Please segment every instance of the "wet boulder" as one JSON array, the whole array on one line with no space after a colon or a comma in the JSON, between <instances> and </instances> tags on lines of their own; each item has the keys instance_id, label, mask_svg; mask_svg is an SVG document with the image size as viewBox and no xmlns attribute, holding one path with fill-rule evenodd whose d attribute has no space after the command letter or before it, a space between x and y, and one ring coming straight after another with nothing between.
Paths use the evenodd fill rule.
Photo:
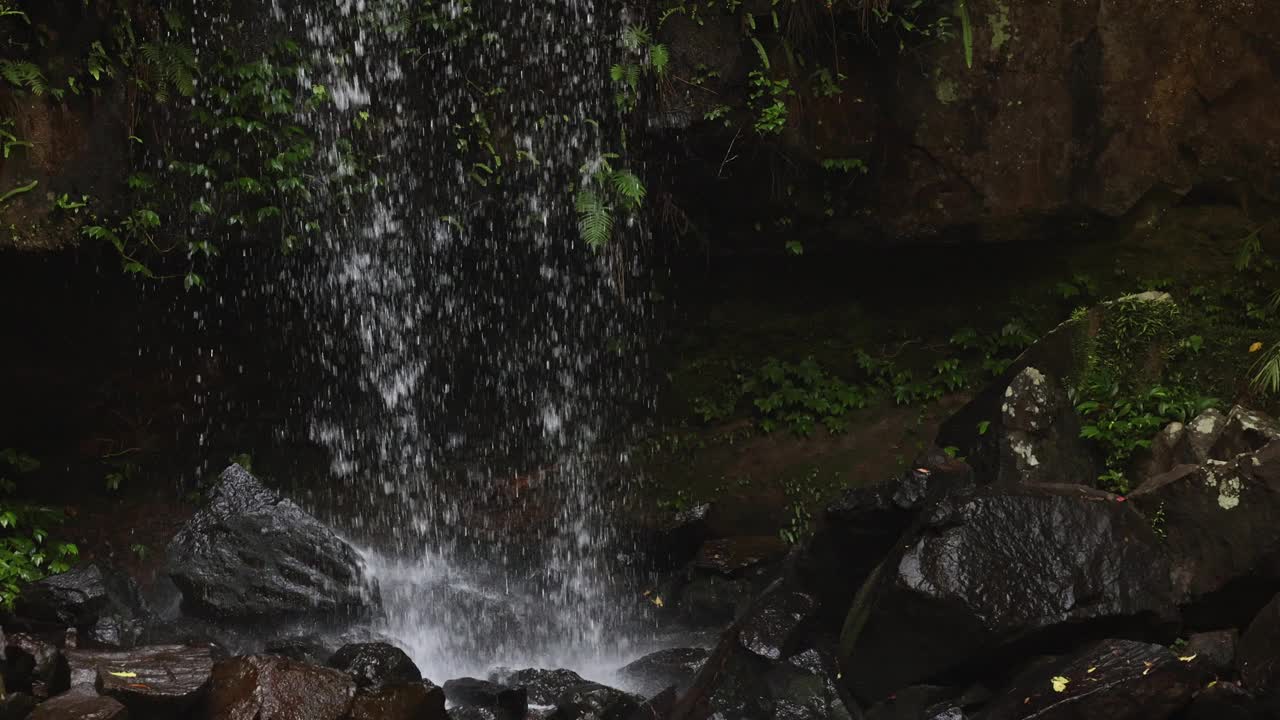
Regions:
<instances>
[{"instance_id":1,"label":"wet boulder","mask_svg":"<svg viewBox=\"0 0 1280 720\"><path fill-rule=\"evenodd\" d=\"M126 647L135 643L142 634L149 614L136 584L126 573L94 564L84 564L61 574L52 575L25 586L14 605L15 625L36 630L61 631L68 627L75 627L82 643L103 647Z\"/></svg>"},{"instance_id":2,"label":"wet boulder","mask_svg":"<svg viewBox=\"0 0 1280 720\"><path fill-rule=\"evenodd\" d=\"M1249 691L1259 694L1280 693L1280 595L1277 595L1259 612L1242 635L1237 649L1236 664L1245 686Z\"/></svg>"},{"instance_id":3,"label":"wet boulder","mask_svg":"<svg viewBox=\"0 0 1280 720\"><path fill-rule=\"evenodd\" d=\"M168 550L167 572L182 593L184 610L196 616L227 620L261 620L323 616L332 617L354 615L368 606L372 592L355 551L330 530L291 501L270 490L237 464L230 466L208 492L207 502L175 536Z\"/></svg>"},{"instance_id":4,"label":"wet boulder","mask_svg":"<svg viewBox=\"0 0 1280 720\"><path fill-rule=\"evenodd\" d=\"M356 643L343 646L328 661L328 666L346 673L354 678L358 687L363 688L391 685L420 683L423 679L420 671L404 651L388 643Z\"/></svg>"},{"instance_id":5,"label":"wet boulder","mask_svg":"<svg viewBox=\"0 0 1280 720\"><path fill-rule=\"evenodd\" d=\"M1227 416L1210 452L1210 457L1214 459L1228 460L1243 454L1255 452L1265 447L1273 441L1280 440L1280 423L1261 412L1235 406Z\"/></svg>"},{"instance_id":6,"label":"wet boulder","mask_svg":"<svg viewBox=\"0 0 1280 720\"><path fill-rule=\"evenodd\" d=\"M572 687L564 691L556 701L556 709L549 716L550 720L630 720L644 701L642 697L597 683L587 682Z\"/></svg>"},{"instance_id":7,"label":"wet boulder","mask_svg":"<svg viewBox=\"0 0 1280 720\"><path fill-rule=\"evenodd\" d=\"M781 559L787 553L788 545L777 534L760 536L742 536L709 540L701 546L693 562L694 567L728 576L753 567Z\"/></svg>"},{"instance_id":8,"label":"wet boulder","mask_svg":"<svg viewBox=\"0 0 1280 720\"><path fill-rule=\"evenodd\" d=\"M11 633L4 636L3 686L6 692L21 692L41 699L64 692L71 687L71 674L69 665L62 651L54 644L40 637L24 633Z\"/></svg>"},{"instance_id":9,"label":"wet boulder","mask_svg":"<svg viewBox=\"0 0 1280 720\"><path fill-rule=\"evenodd\" d=\"M445 708L446 699L442 689L427 681L360 689L353 702L348 720L450 720Z\"/></svg>"},{"instance_id":10,"label":"wet boulder","mask_svg":"<svg viewBox=\"0 0 1280 720\"><path fill-rule=\"evenodd\" d=\"M587 681L577 673L566 669L535 669L532 668L514 671L499 671L492 674L488 680L503 686L526 689L528 704L539 706L552 706L564 692Z\"/></svg>"},{"instance_id":11,"label":"wet boulder","mask_svg":"<svg viewBox=\"0 0 1280 720\"><path fill-rule=\"evenodd\" d=\"M975 720L1019 720L1025 718L1048 720L1073 720L1085 718L1106 718L1110 720L1166 720L1188 705L1206 674L1195 660L1182 659L1166 647L1128 640L1103 640L1070 656L1051 663L1041 664L1021 674L977 715Z\"/></svg>"},{"instance_id":12,"label":"wet boulder","mask_svg":"<svg viewBox=\"0 0 1280 720\"><path fill-rule=\"evenodd\" d=\"M1186 720L1270 720L1277 717L1276 707L1269 707L1235 682L1215 682L1200 692L1185 713Z\"/></svg>"},{"instance_id":13,"label":"wet boulder","mask_svg":"<svg viewBox=\"0 0 1280 720\"><path fill-rule=\"evenodd\" d=\"M29 717L37 706L38 702L34 697L28 694L19 692L9 692L0 699L0 720L24 720Z\"/></svg>"},{"instance_id":14,"label":"wet boulder","mask_svg":"<svg viewBox=\"0 0 1280 720\"><path fill-rule=\"evenodd\" d=\"M304 664L277 656L258 655L231 658L215 664L206 708L207 720L341 720L347 716L356 694L355 682L350 676L333 669Z\"/></svg>"},{"instance_id":15,"label":"wet boulder","mask_svg":"<svg viewBox=\"0 0 1280 720\"><path fill-rule=\"evenodd\" d=\"M1029 365L1016 374L1005 389L998 435L999 458L996 481L1010 484L1057 483L1095 484L1097 473L1091 450L1080 436L1080 422L1065 391L1054 377Z\"/></svg>"},{"instance_id":16,"label":"wet boulder","mask_svg":"<svg viewBox=\"0 0 1280 720\"><path fill-rule=\"evenodd\" d=\"M1239 639L1239 631L1233 629L1194 633L1188 637L1186 647L1181 653L1185 656L1194 656L1206 667L1219 676L1227 675L1234 669Z\"/></svg>"},{"instance_id":17,"label":"wet boulder","mask_svg":"<svg viewBox=\"0 0 1280 720\"><path fill-rule=\"evenodd\" d=\"M94 665L96 670L95 685L97 693L115 698L129 709L131 716L138 718L177 718L187 716L206 695L210 684L214 662L209 648L174 646L139 647L125 652L97 653Z\"/></svg>"},{"instance_id":18,"label":"wet boulder","mask_svg":"<svg viewBox=\"0 0 1280 720\"><path fill-rule=\"evenodd\" d=\"M1129 505L1108 494L1076 486L1046 486L983 491L969 497L949 499L928 511L927 521L887 559L854 599L845 623L840 645L851 689L863 700L877 701L899 688L968 662L977 662L1005 645L1053 630L1087 631L1088 624L1125 620L1136 627L1172 617L1174 606L1168 564L1146 518Z\"/></svg>"},{"instance_id":19,"label":"wet boulder","mask_svg":"<svg viewBox=\"0 0 1280 720\"><path fill-rule=\"evenodd\" d=\"M521 720L528 711L528 691L523 687L512 687L489 681L472 678L461 678L445 682L443 688L449 702L461 706L491 711L500 720L512 719Z\"/></svg>"},{"instance_id":20,"label":"wet boulder","mask_svg":"<svg viewBox=\"0 0 1280 720\"><path fill-rule=\"evenodd\" d=\"M337 652L337 648L330 644L325 638L309 635L297 635L274 639L264 645L263 653L285 657L300 662L316 665L327 665L330 659Z\"/></svg>"},{"instance_id":21,"label":"wet boulder","mask_svg":"<svg viewBox=\"0 0 1280 720\"><path fill-rule=\"evenodd\" d=\"M130 714L124 705L110 697L97 695L90 690L81 688L65 693L38 705L32 713L28 716L29 720L129 720Z\"/></svg>"},{"instance_id":22,"label":"wet boulder","mask_svg":"<svg viewBox=\"0 0 1280 720\"><path fill-rule=\"evenodd\" d=\"M803 622L813 615L816 609L816 604L813 598L806 593L781 587L775 587L766 593L747 616L738 634L738 640L742 648L755 655L771 660L778 660L796 650L797 632Z\"/></svg>"},{"instance_id":23,"label":"wet boulder","mask_svg":"<svg viewBox=\"0 0 1280 720\"><path fill-rule=\"evenodd\" d=\"M678 692L682 692L689 687L701 666L705 663L710 653L706 648L672 648L651 653L632 662L620 669L618 673L627 685L646 695L654 695L669 687L675 687Z\"/></svg>"},{"instance_id":24,"label":"wet boulder","mask_svg":"<svg viewBox=\"0 0 1280 720\"><path fill-rule=\"evenodd\" d=\"M1171 562L1171 580L1177 593L1194 600L1220 590L1233 581L1248 578L1280 578L1280 484L1280 442L1253 453L1240 455L1230 460L1206 460L1202 465L1180 465L1143 483L1127 499L1147 517L1154 531L1160 535Z\"/></svg>"}]
</instances>

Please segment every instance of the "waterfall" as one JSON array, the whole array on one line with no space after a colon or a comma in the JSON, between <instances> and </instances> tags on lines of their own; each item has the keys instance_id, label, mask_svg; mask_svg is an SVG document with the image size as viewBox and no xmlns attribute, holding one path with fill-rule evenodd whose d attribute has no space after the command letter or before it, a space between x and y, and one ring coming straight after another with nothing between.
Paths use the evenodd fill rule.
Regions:
<instances>
[{"instance_id":1,"label":"waterfall","mask_svg":"<svg viewBox=\"0 0 1280 720\"><path fill-rule=\"evenodd\" d=\"M386 617L379 629L409 650L429 678L479 674L496 665L573 667L595 673L630 635L621 629L633 608L610 529L631 475L626 454L627 410L646 403L639 371L642 300L633 289L644 270L634 250L643 228L625 227L606 252L594 252L576 237L572 197L587 167L607 153L622 151L621 124L609 84L609 63L622 24L621 9L605 0L455 0L411 3L407 0L275 0L274 17L295 37L304 38L312 64L302 84L332 96L331 109L302 118L334 153L325 162L366 178L368 190L346 208L335 198L315 198L324 218L317 242L299 252L285 280L309 314L310 360L328 375L309 402L309 435L330 454L332 519L368 547L368 565L382 586Z\"/></svg>"}]
</instances>

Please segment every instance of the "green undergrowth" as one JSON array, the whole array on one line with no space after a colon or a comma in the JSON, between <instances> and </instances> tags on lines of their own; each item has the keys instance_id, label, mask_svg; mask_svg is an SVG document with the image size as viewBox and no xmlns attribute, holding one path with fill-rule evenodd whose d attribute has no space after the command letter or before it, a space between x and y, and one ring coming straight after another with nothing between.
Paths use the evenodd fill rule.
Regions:
<instances>
[{"instance_id":1,"label":"green undergrowth","mask_svg":"<svg viewBox=\"0 0 1280 720\"><path fill-rule=\"evenodd\" d=\"M39 469L40 463L34 458L11 448L0 450L0 608L11 609L22 585L42 578L47 575L66 571L78 556L78 548L73 544L49 539L49 530L61 524L65 519L61 510L15 500L23 477Z\"/></svg>"}]
</instances>

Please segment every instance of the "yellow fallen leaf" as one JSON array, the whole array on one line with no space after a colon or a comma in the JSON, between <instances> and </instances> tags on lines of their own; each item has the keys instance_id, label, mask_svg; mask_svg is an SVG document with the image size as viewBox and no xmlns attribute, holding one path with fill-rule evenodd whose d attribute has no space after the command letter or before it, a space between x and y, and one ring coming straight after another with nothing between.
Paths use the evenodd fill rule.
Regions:
<instances>
[{"instance_id":1,"label":"yellow fallen leaf","mask_svg":"<svg viewBox=\"0 0 1280 720\"><path fill-rule=\"evenodd\" d=\"M1249 351L1251 353L1255 353L1259 351L1263 348L1263 342L1255 342L1250 346Z\"/></svg>"},{"instance_id":2,"label":"yellow fallen leaf","mask_svg":"<svg viewBox=\"0 0 1280 720\"><path fill-rule=\"evenodd\" d=\"M1056 676L1051 679L1052 686L1055 692L1064 692L1070 681L1068 678L1060 676Z\"/></svg>"},{"instance_id":3,"label":"yellow fallen leaf","mask_svg":"<svg viewBox=\"0 0 1280 720\"><path fill-rule=\"evenodd\" d=\"M121 678L137 678L137 673L133 672L123 671L121 672L109 672L110 675Z\"/></svg>"},{"instance_id":4,"label":"yellow fallen leaf","mask_svg":"<svg viewBox=\"0 0 1280 720\"><path fill-rule=\"evenodd\" d=\"M1192 654L1187 656L1180 656L1178 659L1183 662L1190 662L1194 660L1199 654Z\"/></svg>"},{"instance_id":5,"label":"yellow fallen leaf","mask_svg":"<svg viewBox=\"0 0 1280 720\"><path fill-rule=\"evenodd\" d=\"M1098 668L1095 666L1087 669L1087 674L1091 674L1095 672Z\"/></svg>"}]
</instances>

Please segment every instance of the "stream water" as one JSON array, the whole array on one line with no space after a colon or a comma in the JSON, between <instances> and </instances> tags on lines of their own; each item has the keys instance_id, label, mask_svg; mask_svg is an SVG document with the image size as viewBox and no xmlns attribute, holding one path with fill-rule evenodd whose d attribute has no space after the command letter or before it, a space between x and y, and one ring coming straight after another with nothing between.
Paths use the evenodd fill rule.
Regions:
<instances>
[{"instance_id":1,"label":"stream water","mask_svg":"<svg viewBox=\"0 0 1280 720\"><path fill-rule=\"evenodd\" d=\"M304 352L330 375L310 399L310 438L329 451L334 522L367 544L367 565L381 585L387 614L378 629L406 648L431 679L478 675L497 665L567 667L598 678L635 656L646 640L632 620L635 594L611 529L633 473L626 460L627 411L647 404L636 347L642 338L643 311L635 291L644 269L619 247L596 254L576 237L572 197L587 164L619 147L620 123L608 84L610 56L623 21L621 8L604 0L450 0L423 4L397 0L278 1L273 14L292 36L304 38L312 62L305 86L323 85L333 100L330 110L304 119L330 148L362 129L359 150L375 187L351 213L327 213L320 240L287 271L286 285L309 309L317 341Z\"/></svg>"}]
</instances>

